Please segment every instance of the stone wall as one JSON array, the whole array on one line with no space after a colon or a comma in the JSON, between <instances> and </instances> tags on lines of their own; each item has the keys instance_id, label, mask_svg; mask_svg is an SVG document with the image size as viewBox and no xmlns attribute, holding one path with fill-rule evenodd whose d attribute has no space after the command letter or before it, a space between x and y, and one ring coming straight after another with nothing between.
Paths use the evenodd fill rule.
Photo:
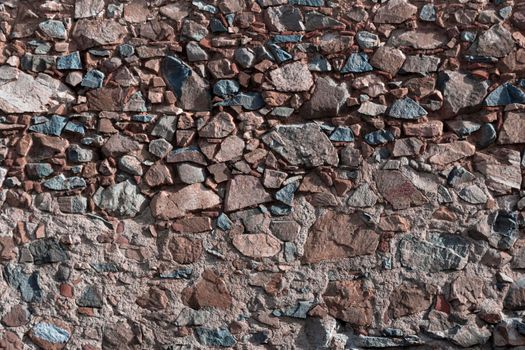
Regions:
<instances>
[{"instance_id":1,"label":"stone wall","mask_svg":"<svg viewBox=\"0 0 525 350\"><path fill-rule=\"evenodd\" d=\"M518 0L148 0L0 0L0 349L106 349L356 349L381 348L450 349L469 347L489 349L525 346L525 256L523 175L525 166L525 2Z\"/></svg>"}]
</instances>

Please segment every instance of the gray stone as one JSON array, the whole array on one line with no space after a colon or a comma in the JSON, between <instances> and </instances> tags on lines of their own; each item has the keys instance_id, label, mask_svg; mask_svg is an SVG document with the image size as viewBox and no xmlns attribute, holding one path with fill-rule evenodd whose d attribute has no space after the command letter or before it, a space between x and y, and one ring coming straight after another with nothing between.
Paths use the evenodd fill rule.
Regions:
<instances>
[{"instance_id":1,"label":"gray stone","mask_svg":"<svg viewBox=\"0 0 525 350\"><path fill-rule=\"evenodd\" d=\"M75 99L75 95L66 85L46 74L41 73L34 77L15 68L5 65L0 67L0 110L6 113L47 113L49 110L62 104L69 104L73 103Z\"/></svg>"},{"instance_id":2,"label":"gray stone","mask_svg":"<svg viewBox=\"0 0 525 350\"><path fill-rule=\"evenodd\" d=\"M268 25L271 30L280 32L285 31L302 31L306 29L302 21L303 19L301 12L299 8L289 5L284 5L282 6L271 7L265 10L265 15Z\"/></svg>"},{"instance_id":3,"label":"gray stone","mask_svg":"<svg viewBox=\"0 0 525 350\"><path fill-rule=\"evenodd\" d=\"M159 120L151 132L151 135L161 137L168 141L172 141L174 135L177 128L177 116L168 115L160 118Z\"/></svg>"},{"instance_id":4,"label":"gray stone","mask_svg":"<svg viewBox=\"0 0 525 350\"><path fill-rule=\"evenodd\" d=\"M32 329L32 335L37 338L46 342L54 344L66 344L69 340L71 336L69 331L51 323L45 322L38 322Z\"/></svg>"},{"instance_id":5,"label":"gray stone","mask_svg":"<svg viewBox=\"0 0 525 350\"><path fill-rule=\"evenodd\" d=\"M282 125L278 126L272 131L266 134L262 138L263 142L274 151L283 157L289 163L293 165L303 165L307 167L316 167L324 164L337 165L339 161L337 152L328 138L320 129L316 124L310 123L299 125Z\"/></svg>"},{"instance_id":6,"label":"gray stone","mask_svg":"<svg viewBox=\"0 0 525 350\"><path fill-rule=\"evenodd\" d=\"M387 108L387 106L369 101L364 101L366 102L362 103L358 110L359 113L370 116L374 116L374 117L382 114L386 112Z\"/></svg>"},{"instance_id":7,"label":"gray stone","mask_svg":"<svg viewBox=\"0 0 525 350\"><path fill-rule=\"evenodd\" d=\"M103 82L105 77L104 73L98 70L94 69L92 69L85 74L81 83L81 86L96 89L96 88L100 88L103 86Z\"/></svg>"},{"instance_id":8,"label":"gray stone","mask_svg":"<svg viewBox=\"0 0 525 350\"><path fill-rule=\"evenodd\" d=\"M365 31L360 31L356 34L355 38L359 45L362 49L369 49L378 47L380 43L380 39L379 38L376 34Z\"/></svg>"},{"instance_id":9,"label":"gray stone","mask_svg":"<svg viewBox=\"0 0 525 350\"><path fill-rule=\"evenodd\" d=\"M330 77L319 77L316 82L315 89L312 96L301 109L301 116L308 119L331 117L338 116L344 107L347 100L350 96L348 88L345 83L341 84L337 84Z\"/></svg>"},{"instance_id":10,"label":"gray stone","mask_svg":"<svg viewBox=\"0 0 525 350\"><path fill-rule=\"evenodd\" d=\"M75 5L74 18L83 18L96 17L99 13L103 12L105 4L103 0L76 0Z\"/></svg>"},{"instance_id":11,"label":"gray stone","mask_svg":"<svg viewBox=\"0 0 525 350\"><path fill-rule=\"evenodd\" d=\"M403 65L401 69L402 73L418 73L424 75L433 72L437 71L440 63L440 58L435 56L421 55L415 56L408 56Z\"/></svg>"},{"instance_id":12,"label":"gray stone","mask_svg":"<svg viewBox=\"0 0 525 350\"><path fill-rule=\"evenodd\" d=\"M408 97L404 97L406 98L400 100L396 100L391 106L388 112L388 116L398 119L406 119L411 120L418 119L427 114L426 110L422 107L415 101Z\"/></svg>"},{"instance_id":13,"label":"gray stone","mask_svg":"<svg viewBox=\"0 0 525 350\"><path fill-rule=\"evenodd\" d=\"M142 166L140 160L133 156L128 155L124 155L119 159L118 163L118 167L119 169L132 175L141 176L143 175L143 171Z\"/></svg>"},{"instance_id":14,"label":"gray stone","mask_svg":"<svg viewBox=\"0 0 525 350\"><path fill-rule=\"evenodd\" d=\"M291 306L287 308L273 310L272 314L277 317L290 317L295 318L306 319L308 311L313 307L315 301L300 301L295 305Z\"/></svg>"},{"instance_id":15,"label":"gray stone","mask_svg":"<svg viewBox=\"0 0 525 350\"><path fill-rule=\"evenodd\" d=\"M65 27L62 21L54 20L46 20L48 21L41 22L39 25L40 30L47 35L52 38L57 39L66 39L67 35L67 32Z\"/></svg>"},{"instance_id":16,"label":"gray stone","mask_svg":"<svg viewBox=\"0 0 525 350\"><path fill-rule=\"evenodd\" d=\"M495 24L488 30L481 33L469 50L471 54L482 56L501 58L506 56L515 48L515 43L511 33L501 24Z\"/></svg>"},{"instance_id":17,"label":"gray stone","mask_svg":"<svg viewBox=\"0 0 525 350\"><path fill-rule=\"evenodd\" d=\"M368 55L362 51L358 53L352 53L348 58L345 64L341 69L340 72L344 74L347 73L359 73L368 72L373 70L373 68L368 61Z\"/></svg>"},{"instance_id":18,"label":"gray stone","mask_svg":"<svg viewBox=\"0 0 525 350\"><path fill-rule=\"evenodd\" d=\"M489 93L484 102L485 106L505 106L511 104L525 104L525 93L519 88L509 83L504 83Z\"/></svg>"},{"instance_id":19,"label":"gray stone","mask_svg":"<svg viewBox=\"0 0 525 350\"><path fill-rule=\"evenodd\" d=\"M379 8L376 13L374 19L374 23L378 23L399 24L409 19L417 13L417 6L411 4L405 0L390 0L384 5Z\"/></svg>"},{"instance_id":20,"label":"gray stone","mask_svg":"<svg viewBox=\"0 0 525 350\"><path fill-rule=\"evenodd\" d=\"M66 191L71 190L77 188L83 188L87 186L86 182L83 178L74 176L75 177L70 177L66 178L65 174L60 174L48 180L47 180L42 183L44 187L51 190L60 191Z\"/></svg>"},{"instance_id":21,"label":"gray stone","mask_svg":"<svg viewBox=\"0 0 525 350\"><path fill-rule=\"evenodd\" d=\"M388 130L381 129L365 134L364 139L368 144L373 145L377 145L386 143L392 141L396 140L395 139L394 135Z\"/></svg>"},{"instance_id":22,"label":"gray stone","mask_svg":"<svg viewBox=\"0 0 525 350\"><path fill-rule=\"evenodd\" d=\"M464 268L468 260L469 249L468 244L464 239L459 236L439 235L432 235L429 240L425 241L412 236L407 237L402 239L399 244L400 259L402 266L415 270L428 271L434 272L450 270L460 270Z\"/></svg>"},{"instance_id":23,"label":"gray stone","mask_svg":"<svg viewBox=\"0 0 525 350\"><path fill-rule=\"evenodd\" d=\"M305 18L305 31L312 31L324 29L328 29L340 27L344 27L345 24L329 16L323 14L316 11L311 11L306 13Z\"/></svg>"},{"instance_id":24,"label":"gray stone","mask_svg":"<svg viewBox=\"0 0 525 350\"><path fill-rule=\"evenodd\" d=\"M166 56L162 63L162 73L170 89L174 92L178 99L178 103L182 109L193 111L205 111L210 110L211 104L211 98L209 84L195 72L191 68L177 56Z\"/></svg>"},{"instance_id":25,"label":"gray stone","mask_svg":"<svg viewBox=\"0 0 525 350\"><path fill-rule=\"evenodd\" d=\"M178 163L177 166L177 173L181 181L186 184L191 184L205 182L206 176L204 168L194 165L190 163Z\"/></svg>"},{"instance_id":26,"label":"gray stone","mask_svg":"<svg viewBox=\"0 0 525 350\"><path fill-rule=\"evenodd\" d=\"M29 250L33 258L34 263L38 265L45 264L60 262L68 260L69 258L66 252L62 247L55 239L49 238L39 239L34 241L29 244Z\"/></svg>"},{"instance_id":27,"label":"gray stone","mask_svg":"<svg viewBox=\"0 0 525 350\"><path fill-rule=\"evenodd\" d=\"M149 143L149 152L162 159L162 158L166 157L169 152L173 149L173 147L169 142L162 138L161 139L157 139L153 140Z\"/></svg>"},{"instance_id":28,"label":"gray stone","mask_svg":"<svg viewBox=\"0 0 525 350\"><path fill-rule=\"evenodd\" d=\"M432 4L425 4L421 9L420 14L419 16L421 20L429 22L433 22L436 21L436 13L435 6Z\"/></svg>"},{"instance_id":29,"label":"gray stone","mask_svg":"<svg viewBox=\"0 0 525 350\"><path fill-rule=\"evenodd\" d=\"M105 189L101 187L97 190L93 197L94 202L98 207L115 215L134 217L136 215L146 206L147 202L146 198L140 192L139 188L128 180L110 186Z\"/></svg>"},{"instance_id":30,"label":"gray stone","mask_svg":"<svg viewBox=\"0 0 525 350\"><path fill-rule=\"evenodd\" d=\"M444 101L444 109L451 114L456 114L464 108L476 106L482 102L487 92L488 85L485 81L481 81L469 75L455 71L442 71L438 77L438 86L443 93Z\"/></svg>"},{"instance_id":31,"label":"gray stone","mask_svg":"<svg viewBox=\"0 0 525 350\"><path fill-rule=\"evenodd\" d=\"M83 291L81 295L76 301L77 305L82 307L101 308L103 307L103 298L100 292L97 287L91 285L86 287Z\"/></svg>"},{"instance_id":32,"label":"gray stone","mask_svg":"<svg viewBox=\"0 0 525 350\"><path fill-rule=\"evenodd\" d=\"M26 174L27 172L29 178L35 180L41 179L53 174L54 170L51 164L45 163L29 163L25 165ZM0 187L3 183L3 181L0 176Z\"/></svg>"},{"instance_id":33,"label":"gray stone","mask_svg":"<svg viewBox=\"0 0 525 350\"><path fill-rule=\"evenodd\" d=\"M190 62L207 61L209 57L206 51L202 48L200 46L197 42L191 41L186 45L186 54Z\"/></svg>"},{"instance_id":34,"label":"gray stone","mask_svg":"<svg viewBox=\"0 0 525 350\"><path fill-rule=\"evenodd\" d=\"M237 94L240 90L240 86L238 82L235 80L228 80L224 79L226 80L220 80L215 83L213 87L213 93L218 96L222 97L226 97Z\"/></svg>"},{"instance_id":35,"label":"gray stone","mask_svg":"<svg viewBox=\"0 0 525 350\"><path fill-rule=\"evenodd\" d=\"M94 151L90 149L81 147L80 145L74 144L69 147L67 152L67 156L70 161L79 163L88 162L92 161L94 158Z\"/></svg>"},{"instance_id":36,"label":"gray stone","mask_svg":"<svg viewBox=\"0 0 525 350\"><path fill-rule=\"evenodd\" d=\"M487 202L488 198L488 197L480 187L476 185L471 185L462 189L458 194L460 198L467 202L471 204L483 204Z\"/></svg>"},{"instance_id":37,"label":"gray stone","mask_svg":"<svg viewBox=\"0 0 525 350\"><path fill-rule=\"evenodd\" d=\"M64 117L56 115L52 115L51 117L47 117L41 116L33 117L33 125L30 126L28 130L32 131L47 134L47 135L60 136L68 120Z\"/></svg>"},{"instance_id":38,"label":"gray stone","mask_svg":"<svg viewBox=\"0 0 525 350\"><path fill-rule=\"evenodd\" d=\"M349 197L347 201L347 204L352 207L358 207L360 208L371 207L375 205L378 199L378 197L372 190L368 184L363 184L356 189Z\"/></svg>"},{"instance_id":39,"label":"gray stone","mask_svg":"<svg viewBox=\"0 0 525 350\"><path fill-rule=\"evenodd\" d=\"M254 51L248 48L237 48L234 53L234 57L236 61L241 67L246 68L250 68L254 65L256 57Z\"/></svg>"},{"instance_id":40,"label":"gray stone","mask_svg":"<svg viewBox=\"0 0 525 350\"><path fill-rule=\"evenodd\" d=\"M307 65L300 62L294 62L280 67L270 72L270 77L274 86L275 86L278 91L289 92L293 92L308 91L313 84L313 79L312 75L308 69Z\"/></svg>"},{"instance_id":41,"label":"gray stone","mask_svg":"<svg viewBox=\"0 0 525 350\"><path fill-rule=\"evenodd\" d=\"M220 328L212 329L201 327L195 329L199 343L205 346L212 346L231 347L235 345L236 341L232 334L225 328Z\"/></svg>"}]
</instances>

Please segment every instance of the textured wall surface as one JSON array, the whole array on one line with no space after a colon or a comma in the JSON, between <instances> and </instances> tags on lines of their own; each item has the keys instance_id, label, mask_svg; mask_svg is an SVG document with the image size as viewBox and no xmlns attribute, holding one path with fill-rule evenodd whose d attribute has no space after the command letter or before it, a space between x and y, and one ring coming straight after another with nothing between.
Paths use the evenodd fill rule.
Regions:
<instances>
[{"instance_id":1,"label":"textured wall surface","mask_svg":"<svg viewBox=\"0 0 525 350\"><path fill-rule=\"evenodd\" d=\"M238 349L353 349L382 348L453 349L472 347L478 349L525 347L525 195L523 181L525 159L525 2L520 0L150 0L60 0L34 1L0 0L0 349Z\"/></svg>"}]
</instances>

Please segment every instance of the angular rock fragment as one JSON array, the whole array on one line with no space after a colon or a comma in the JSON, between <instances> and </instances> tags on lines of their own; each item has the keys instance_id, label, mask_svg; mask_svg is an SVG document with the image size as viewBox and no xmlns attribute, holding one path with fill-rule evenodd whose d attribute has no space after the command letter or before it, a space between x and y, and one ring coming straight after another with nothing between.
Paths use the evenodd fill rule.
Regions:
<instances>
[{"instance_id":1,"label":"angular rock fragment","mask_svg":"<svg viewBox=\"0 0 525 350\"><path fill-rule=\"evenodd\" d=\"M498 144L512 144L525 143L525 113L508 112L504 118L504 121L500 132L497 141Z\"/></svg>"},{"instance_id":2,"label":"angular rock fragment","mask_svg":"<svg viewBox=\"0 0 525 350\"><path fill-rule=\"evenodd\" d=\"M60 81L46 74L42 73L38 74L36 78L26 73L15 68L4 65L0 67L0 110L6 113L25 113L29 112L42 113L46 113L62 104L71 104L75 99L74 93L64 84Z\"/></svg>"},{"instance_id":3,"label":"angular rock fragment","mask_svg":"<svg viewBox=\"0 0 525 350\"><path fill-rule=\"evenodd\" d=\"M151 200L150 207L154 216L159 219L167 220L184 216L189 212L196 210L206 209L211 208L221 203L221 199L213 191L208 189L201 184L196 183L174 191L162 191L156 194Z\"/></svg>"},{"instance_id":4,"label":"angular rock fragment","mask_svg":"<svg viewBox=\"0 0 525 350\"><path fill-rule=\"evenodd\" d=\"M403 22L409 19L417 13L417 7L411 4L405 0L391 0L384 5L379 8L374 17L374 23L381 23L398 24Z\"/></svg>"},{"instance_id":5,"label":"angular rock fragment","mask_svg":"<svg viewBox=\"0 0 525 350\"><path fill-rule=\"evenodd\" d=\"M270 72L270 77L274 85L278 91L289 92L293 92L308 91L313 84L313 80L312 75L308 69L307 65L300 62L294 62L278 68Z\"/></svg>"},{"instance_id":6,"label":"angular rock fragment","mask_svg":"<svg viewBox=\"0 0 525 350\"><path fill-rule=\"evenodd\" d=\"M307 101L301 110L301 114L304 118L313 119L338 116L342 110L349 96L349 92L346 84L338 84L328 77L320 77L316 80L315 89L312 96L308 102Z\"/></svg>"},{"instance_id":7,"label":"angular rock fragment","mask_svg":"<svg viewBox=\"0 0 525 350\"><path fill-rule=\"evenodd\" d=\"M140 192L139 188L128 180L110 186L104 189L101 186L94 195L93 199L96 205L102 209L107 211L115 215L134 217L143 209L147 202L146 198Z\"/></svg>"},{"instance_id":8,"label":"angular rock fragment","mask_svg":"<svg viewBox=\"0 0 525 350\"><path fill-rule=\"evenodd\" d=\"M281 249L281 242L277 239L270 235L266 234L241 234L234 237L232 243L243 255L254 258L262 258L275 256Z\"/></svg>"},{"instance_id":9,"label":"angular rock fragment","mask_svg":"<svg viewBox=\"0 0 525 350\"><path fill-rule=\"evenodd\" d=\"M515 47L515 43L511 33L501 24L495 24L489 29L481 33L469 50L472 54L482 56L494 57L499 58L504 57L510 53Z\"/></svg>"},{"instance_id":10,"label":"angular rock fragment","mask_svg":"<svg viewBox=\"0 0 525 350\"><path fill-rule=\"evenodd\" d=\"M227 212L233 211L260 204L269 202L273 200L270 194L266 191L257 177L245 175L239 175L234 177L228 182L226 195L224 203L224 210Z\"/></svg>"},{"instance_id":11,"label":"angular rock fragment","mask_svg":"<svg viewBox=\"0 0 525 350\"><path fill-rule=\"evenodd\" d=\"M373 254L378 246L379 240L379 235L371 230L360 228L358 219L354 216L337 213L334 211L327 211L320 216L310 230L304 249L304 263L315 263L323 261L335 261L350 257Z\"/></svg>"},{"instance_id":12,"label":"angular rock fragment","mask_svg":"<svg viewBox=\"0 0 525 350\"><path fill-rule=\"evenodd\" d=\"M412 206L419 206L427 203L428 201L425 195L418 190L410 180L399 171L395 170L383 170L376 172L376 183L380 193L392 206L396 210L408 208Z\"/></svg>"},{"instance_id":13,"label":"angular rock fragment","mask_svg":"<svg viewBox=\"0 0 525 350\"><path fill-rule=\"evenodd\" d=\"M330 282L327 289L323 295L323 298L328 308L330 315L337 319L347 322L354 326L369 326L374 321L373 305L375 297L374 290L366 286L362 280L342 280L338 281Z\"/></svg>"},{"instance_id":14,"label":"angular rock fragment","mask_svg":"<svg viewBox=\"0 0 525 350\"><path fill-rule=\"evenodd\" d=\"M292 165L303 165L307 167L316 167L324 164L337 165L339 160L336 150L326 135L320 131L319 127L316 124L311 123L302 125L288 125L278 126L272 131L264 135L262 139L265 144L281 156Z\"/></svg>"},{"instance_id":15,"label":"angular rock fragment","mask_svg":"<svg viewBox=\"0 0 525 350\"><path fill-rule=\"evenodd\" d=\"M83 50L97 46L121 43L124 37L127 33L126 27L113 20L105 19L80 19L76 24L73 31L72 36L76 42L78 50Z\"/></svg>"}]
</instances>

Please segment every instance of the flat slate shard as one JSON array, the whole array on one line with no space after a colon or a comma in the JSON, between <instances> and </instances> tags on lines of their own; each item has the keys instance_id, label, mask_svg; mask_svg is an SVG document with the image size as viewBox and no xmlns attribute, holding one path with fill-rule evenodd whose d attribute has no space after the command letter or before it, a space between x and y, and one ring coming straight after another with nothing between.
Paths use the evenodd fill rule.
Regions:
<instances>
[{"instance_id":1,"label":"flat slate shard","mask_svg":"<svg viewBox=\"0 0 525 350\"><path fill-rule=\"evenodd\" d=\"M402 266L414 270L429 271L434 272L452 270L460 270L464 268L468 260L469 250L468 243L462 238L458 236L447 236L443 235L439 236L436 235L427 241L411 236L402 239L399 244L400 259Z\"/></svg>"},{"instance_id":2,"label":"flat slate shard","mask_svg":"<svg viewBox=\"0 0 525 350\"><path fill-rule=\"evenodd\" d=\"M338 155L336 150L326 135L320 131L320 128L316 124L311 123L302 125L282 125L278 126L272 131L262 137L263 142L271 149L280 155L288 162L293 165L303 165L307 167L316 167L324 164L337 165L339 161Z\"/></svg>"}]
</instances>

